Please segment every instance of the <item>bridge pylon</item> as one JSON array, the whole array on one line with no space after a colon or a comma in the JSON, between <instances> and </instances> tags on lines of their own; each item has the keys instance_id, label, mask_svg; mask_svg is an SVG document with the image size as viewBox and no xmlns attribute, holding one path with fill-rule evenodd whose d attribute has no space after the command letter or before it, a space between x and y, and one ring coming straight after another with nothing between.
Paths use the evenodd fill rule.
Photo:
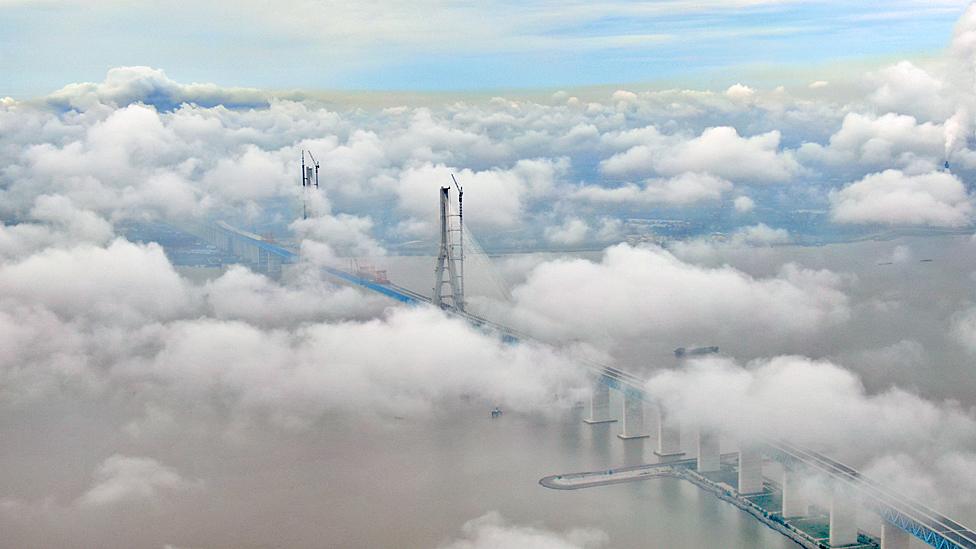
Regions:
<instances>
[{"instance_id":1,"label":"bridge pylon","mask_svg":"<svg viewBox=\"0 0 976 549\"><path fill-rule=\"evenodd\" d=\"M451 212L450 203L450 187L440 187L440 244L438 256L435 265L435 278L432 296L432 301L435 306L443 308L451 308L459 312L464 312L464 287L463 220L460 210L456 214ZM449 287L449 291L445 291L445 286Z\"/></svg>"}]
</instances>

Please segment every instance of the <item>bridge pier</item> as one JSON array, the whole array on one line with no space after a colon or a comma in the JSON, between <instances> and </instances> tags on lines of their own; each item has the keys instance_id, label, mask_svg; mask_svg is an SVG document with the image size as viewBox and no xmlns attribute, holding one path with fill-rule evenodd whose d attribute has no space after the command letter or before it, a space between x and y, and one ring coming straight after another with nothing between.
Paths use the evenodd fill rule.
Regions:
<instances>
[{"instance_id":1,"label":"bridge pier","mask_svg":"<svg viewBox=\"0 0 976 549\"><path fill-rule=\"evenodd\" d=\"M763 486L762 465L763 455L760 447L752 444L740 444L738 470L738 492L741 494L751 494L763 492Z\"/></svg>"},{"instance_id":2,"label":"bridge pier","mask_svg":"<svg viewBox=\"0 0 976 549\"><path fill-rule=\"evenodd\" d=\"M858 533L856 517L857 508L855 500L845 487L835 485L832 491L829 516L829 542L831 547L835 547L856 544L858 540Z\"/></svg>"},{"instance_id":3,"label":"bridge pier","mask_svg":"<svg viewBox=\"0 0 976 549\"><path fill-rule=\"evenodd\" d=\"M909 549L911 536L909 533L887 520L883 520L881 539L881 549Z\"/></svg>"},{"instance_id":4,"label":"bridge pier","mask_svg":"<svg viewBox=\"0 0 976 549\"><path fill-rule=\"evenodd\" d=\"M680 438L680 424L676 418L672 417L668 414L658 405L658 440L657 449L654 453L660 458L669 459L675 458L684 454L681 449Z\"/></svg>"},{"instance_id":5,"label":"bridge pier","mask_svg":"<svg viewBox=\"0 0 976 549\"><path fill-rule=\"evenodd\" d=\"M809 510L809 503L800 492L800 477L798 472L790 469L787 465L783 465L782 490L782 516L786 518L807 516Z\"/></svg>"},{"instance_id":6,"label":"bridge pier","mask_svg":"<svg viewBox=\"0 0 976 549\"><path fill-rule=\"evenodd\" d=\"M701 473L718 471L721 469L720 456L720 443L718 434L713 430L703 427L699 427L698 434L698 444L697 471Z\"/></svg>"},{"instance_id":7,"label":"bridge pier","mask_svg":"<svg viewBox=\"0 0 976 549\"><path fill-rule=\"evenodd\" d=\"M644 424L644 407L643 400L624 391L623 394L621 433L618 433L618 437L624 440L646 438L650 435L645 433Z\"/></svg>"},{"instance_id":8,"label":"bridge pier","mask_svg":"<svg viewBox=\"0 0 976 549\"><path fill-rule=\"evenodd\" d=\"M583 421L588 424L595 424L615 422L616 420L611 417L610 412L610 388L598 379L594 384L591 392L590 413L590 417Z\"/></svg>"}]
</instances>

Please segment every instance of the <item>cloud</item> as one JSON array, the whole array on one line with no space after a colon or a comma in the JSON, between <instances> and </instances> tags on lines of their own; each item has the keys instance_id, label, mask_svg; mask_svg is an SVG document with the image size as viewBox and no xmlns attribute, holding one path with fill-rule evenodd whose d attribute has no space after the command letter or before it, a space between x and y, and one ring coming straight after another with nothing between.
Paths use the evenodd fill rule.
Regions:
<instances>
[{"instance_id":1,"label":"cloud","mask_svg":"<svg viewBox=\"0 0 976 549\"><path fill-rule=\"evenodd\" d=\"M152 105L161 110L171 110L185 103L191 103L203 106L264 106L268 104L267 93L255 89L243 88L224 88L211 84L181 84L167 77L163 70L144 66L129 66L110 69L102 83L83 83L71 84L49 95L46 99L48 103L63 109L89 109L100 103L117 107L124 107L134 103L142 103Z\"/></svg>"},{"instance_id":2,"label":"cloud","mask_svg":"<svg viewBox=\"0 0 976 549\"><path fill-rule=\"evenodd\" d=\"M763 436L784 437L798 443L833 449L845 449L846 455L866 458L903 452L919 455L920 449L915 445L928 445L920 452L933 455L952 449L959 450L966 447L965 437L976 435L976 418L952 402L935 403L897 388L870 395L855 374L833 363L792 356L756 360L742 366L727 358L701 360L679 369L660 372L647 381L647 387L654 395L661 395L662 406L692 424L715 427L732 436L749 437Z\"/></svg>"},{"instance_id":3,"label":"cloud","mask_svg":"<svg viewBox=\"0 0 976 549\"><path fill-rule=\"evenodd\" d=\"M906 453L887 455L872 460L869 465L863 468L864 473L877 481L919 501L931 502L941 508L960 509L971 508L974 503L972 495L976 489L976 482L969 473L976 465L976 453L963 451L952 451L937 455L929 456L923 460Z\"/></svg>"},{"instance_id":4,"label":"cloud","mask_svg":"<svg viewBox=\"0 0 976 549\"><path fill-rule=\"evenodd\" d=\"M532 328L554 336L569 339L595 337L592 326L601 326L601 333L611 334L613 338L650 338L672 340L692 330L709 331L718 339L733 333L794 334L810 333L847 319L850 314L848 300L840 288L841 280L831 272L806 270L794 265L785 265L777 277L755 278L729 267L710 269L684 263L668 252L657 247L635 248L625 245L618 245L607 249L599 262L577 259L548 262L535 268L524 283L513 291L516 321L531 324Z\"/></svg>"},{"instance_id":5,"label":"cloud","mask_svg":"<svg viewBox=\"0 0 976 549\"><path fill-rule=\"evenodd\" d=\"M572 195L576 198L593 202L618 203L635 204L633 203L686 205L702 201L717 200L726 192L730 191L733 187L732 183L724 179L707 174L687 173L666 179L647 179L642 186L630 184L622 187L608 188L593 185L581 187Z\"/></svg>"},{"instance_id":6,"label":"cloud","mask_svg":"<svg viewBox=\"0 0 976 549\"><path fill-rule=\"evenodd\" d=\"M121 324L171 319L187 311L190 303L187 285L172 268L161 247L156 244L140 245L117 239L105 248L88 244L68 249L51 248L15 262L0 264L0 286L3 290L3 302L28 306L40 305L60 315L110 320Z\"/></svg>"},{"instance_id":7,"label":"cloud","mask_svg":"<svg viewBox=\"0 0 976 549\"><path fill-rule=\"evenodd\" d=\"M557 532L534 526L523 526L512 524L504 520L498 512L493 511L467 522L462 527L463 538L439 546L440 549L497 549L506 548L545 549L591 549L606 546L610 537L602 531L588 528L576 528L563 532Z\"/></svg>"},{"instance_id":8,"label":"cloud","mask_svg":"<svg viewBox=\"0 0 976 549\"><path fill-rule=\"evenodd\" d=\"M951 173L938 172L910 175L898 170L887 170L866 177L830 194L831 214L834 221L841 223L866 223L896 225L923 225L943 227L959 227L971 223L972 205L963 183Z\"/></svg>"},{"instance_id":9,"label":"cloud","mask_svg":"<svg viewBox=\"0 0 976 549\"><path fill-rule=\"evenodd\" d=\"M101 462L94 475L94 482L90 489L79 498L78 503L85 507L98 507L142 500L150 500L162 493L186 488L192 485L173 469L160 463L154 459L145 457L133 457L116 454Z\"/></svg>"},{"instance_id":10,"label":"cloud","mask_svg":"<svg viewBox=\"0 0 976 549\"><path fill-rule=\"evenodd\" d=\"M774 183L790 181L802 168L794 158L792 152L779 152L781 135L778 130L750 137L741 137L736 129L731 127L713 127L707 129L699 136L686 141L673 139L666 146L639 145L601 162L601 170L610 175L622 175L654 172L663 175L676 175L687 172L708 173L736 182Z\"/></svg>"},{"instance_id":11,"label":"cloud","mask_svg":"<svg viewBox=\"0 0 976 549\"><path fill-rule=\"evenodd\" d=\"M952 320L950 335L970 353L976 354L976 308L970 307L957 313Z\"/></svg>"},{"instance_id":12,"label":"cloud","mask_svg":"<svg viewBox=\"0 0 976 549\"><path fill-rule=\"evenodd\" d=\"M366 413L426 413L463 394L476 395L511 409L558 409L561 403L576 401L584 374L554 350L531 345L505 346L500 339L429 308L388 310L389 303L325 283L313 265L301 265L287 273L284 285L237 267L199 287L178 276L157 244L139 245L118 239L102 247L90 244L46 249L19 260L0 264L0 323L4 353L0 357L0 405L20 406L73 394L92 397L136 386L143 388L132 396L177 412L181 402L190 401L202 406L217 398L241 419L265 415L285 424L299 424L332 410Z\"/></svg>"},{"instance_id":13,"label":"cloud","mask_svg":"<svg viewBox=\"0 0 976 549\"><path fill-rule=\"evenodd\" d=\"M734 207L737 213L747 213L752 211L755 207L755 202L750 198L746 196L741 196L735 198L733 202Z\"/></svg>"},{"instance_id":14,"label":"cloud","mask_svg":"<svg viewBox=\"0 0 976 549\"><path fill-rule=\"evenodd\" d=\"M732 245L763 245L782 244L789 243L791 239L789 232L785 229L768 227L768 225L761 223L756 225L741 228L732 234L731 241Z\"/></svg>"},{"instance_id":15,"label":"cloud","mask_svg":"<svg viewBox=\"0 0 976 549\"><path fill-rule=\"evenodd\" d=\"M400 210L425 222L424 230L428 234L432 234L437 217L437 188L445 186L452 186L452 195L456 200L451 177L452 172L465 189L465 221L484 228L510 228L522 223L527 201L548 196L556 185L558 179L568 166L565 160L538 159L534 160L521 160L509 169L498 168L484 171L473 171L469 169L456 170L443 165L426 164L405 169L400 175L396 188Z\"/></svg>"},{"instance_id":16,"label":"cloud","mask_svg":"<svg viewBox=\"0 0 976 549\"><path fill-rule=\"evenodd\" d=\"M311 258L321 264L328 263L334 264L342 258L357 257L377 257L385 255L386 251L370 234L373 229L373 221L369 218L343 214L333 215L324 214L296 220L290 225L290 229L301 239L303 251L308 252Z\"/></svg>"},{"instance_id":17,"label":"cloud","mask_svg":"<svg viewBox=\"0 0 976 549\"><path fill-rule=\"evenodd\" d=\"M725 92L728 97L735 101L747 101L755 96L755 90L748 86L738 83L729 87Z\"/></svg>"},{"instance_id":18,"label":"cloud","mask_svg":"<svg viewBox=\"0 0 976 549\"><path fill-rule=\"evenodd\" d=\"M945 143L945 132L941 126L928 122L920 124L914 117L890 112L879 117L855 113L845 115L841 128L830 137L827 147L814 143L808 143L799 148L798 155L801 161L820 162L827 165L850 170L852 164L866 169L897 167L915 172L934 170L941 166Z\"/></svg>"},{"instance_id":19,"label":"cloud","mask_svg":"<svg viewBox=\"0 0 976 549\"><path fill-rule=\"evenodd\" d=\"M876 76L879 88L867 99L883 113L892 112L907 114L923 119L932 120L943 120L953 112L952 103L944 96L945 86L944 82L908 61L903 61L881 70Z\"/></svg>"},{"instance_id":20,"label":"cloud","mask_svg":"<svg viewBox=\"0 0 976 549\"><path fill-rule=\"evenodd\" d=\"M582 220L577 218L569 218L562 225L550 227L546 229L545 236L548 241L559 246L568 246L580 244L586 237L590 231L590 227Z\"/></svg>"},{"instance_id":21,"label":"cloud","mask_svg":"<svg viewBox=\"0 0 976 549\"><path fill-rule=\"evenodd\" d=\"M528 345L504 346L498 339L477 332L462 321L449 318L432 309L394 309L382 318L355 322L313 323L290 330L263 330L248 323L207 319L177 321L159 332L160 349L148 362L135 361L119 372L125 378L153 380L161 392L196 400L228 395L233 406L243 418L266 416L282 425L301 425L329 411L371 414L428 414L462 395L474 395L512 410L552 411L576 401L583 385L583 372L567 366L566 359L548 349Z\"/></svg>"},{"instance_id":22,"label":"cloud","mask_svg":"<svg viewBox=\"0 0 976 549\"><path fill-rule=\"evenodd\" d=\"M285 284L279 284L264 276L240 266L233 266L219 277L206 283L204 290L208 307L216 319L238 321L265 328L278 327L296 327L303 323L330 320L366 320L380 315L389 304L385 298L363 294L352 287L335 287L315 275L313 267L287 272L288 279Z\"/></svg>"}]
</instances>

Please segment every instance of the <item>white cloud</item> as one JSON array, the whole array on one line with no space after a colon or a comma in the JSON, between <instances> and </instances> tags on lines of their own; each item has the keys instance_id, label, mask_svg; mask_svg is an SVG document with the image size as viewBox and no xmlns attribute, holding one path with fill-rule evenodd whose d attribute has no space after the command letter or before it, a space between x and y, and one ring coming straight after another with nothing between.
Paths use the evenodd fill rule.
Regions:
<instances>
[{"instance_id":1,"label":"white cloud","mask_svg":"<svg viewBox=\"0 0 976 549\"><path fill-rule=\"evenodd\" d=\"M928 122L920 124L911 116L889 113L879 117L849 112L845 117L841 128L830 137L829 146L807 143L799 149L798 156L802 161L818 162L844 170L851 170L851 165L881 169L894 166L915 171L933 170L941 165L945 144L945 132L941 126Z\"/></svg>"},{"instance_id":2,"label":"white cloud","mask_svg":"<svg viewBox=\"0 0 976 549\"><path fill-rule=\"evenodd\" d=\"M248 104L261 104L267 102L266 93L255 89L239 88L224 88L211 84L181 84L167 77L163 70L144 66L129 66L109 69L105 81L98 83L87 83L71 84L51 94L47 99L51 103L77 109L88 109L100 103L121 107L134 103L152 100L167 106L178 106L183 103L192 103L208 105L241 103Z\"/></svg>"},{"instance_id":3,"label":"white cloud","mask_svg":"<svg viewBox=\"0 0 976 549\"><path fill-rule=\"evenodd\" d=\"M971 353L976 355L976 308L971 307L957 313L952 320L950 335Z\"/></svg>"},{"instance_id":4,"label":"white cloud","mask_svg":"<svg viewBox=\"0 0 976 549\"><path fill-rule=\"evenodd\" d=\"M752 211L755 207L755 203L752 199L747 196L739 196L734 199L733 204L736 212L741 213L747 213Z\"/></svg>"},{"instance_id":5,"label":"white cloud","mask_svg":"<svg viewBox=\"0 0 976 549\"><path fill-rule=\"evenodd\" d=\"M833 449L843 448L850 455L868 457L903 452L918 455L920 444L928 445L922 452L934 454L967 447L961 436L976 436L976 418L950 402L937 404L896 388L870 395L857 376L836 364L792 356L782 356L741 365L724 358L701 360L678 369L659 372L647 382L648 389L660 397L663 406L689 423L715 427L732 436L752 437L759 436L785 437L798 443Z\"/></svg>"},{"instance_id":6,"label":"white cloud","mask_svg":"<svg viewBox=\"0 0 976 549\"><path fill-rule=\"evenodd\" d=\"M789 182L802 168L789 151L779 152L781 135L778 130L750 137L741 137L736 129L729 127L715 127L706 129L700 136L686 141L672 139L666 147L642 145L635 146L627 151L613 156L601 163L602 170L609 175L619 175L654 172L664 175L675 175L687 172L708 173L736 182L755 183Z\"/></svg>"},{"instance_id":7,"label":"white cloud","mask_svg":"<svg viewBox=\"0 0 976 549\"><path fill-rule=\"evenodd\" d=\"M874 76L878 84L877 90L869 97L869 101L877 107L881 113L892 112L906 114L929 120L943 120L953 111L952 104L943 96L945 83L908 61L903 61L880 71Z\"/></svg>"},{"instance_id":8,"label":"white cloud","mask_svg":"<svg viewBox=\"0 0 976 549\"><path fill-rule=\"evenodd\" d=\"M790 242L791 238L789 233L786 229L778 228L773 228L763 223L760 223L755 225L741 228L737 230L732 234L731 241L732 245L761 245L784 244Z\"/></svg>"},{"instance_id":9,"label":"white cloud","mask_svg":"<svg viewBox=\"0 0 976 549\"><path fill-rule=\"evenodd\" d=\"M94 475L95 479L90 489L78 499L78 503L89 508L142 500L151 500L163 492L184 489L192 485L173 469L151 458L141 457L133 457L117 454L108 458L100 464Z\"/></svg>"},{"instance_id":10,"label":"white cloud","mask_svg":"<svg viewBox=\"0 0 976 549\"><path fill-rule=\"evenodd\" d=\"M112 320L119 323L165 320L186 312L191 305L186 283L175 272L160 247L156 244L138 245L119 239L104 248L88 244L69 249L51 248L16 262L0 264L0 286L3 290L4 301L29 307L39 305L62 315Z\"/></svg>"},{"instance_id":11,"label":"white cloud","mask_svg":"<svg viewBox=\"0 0 976 549\"><path fill-rule=\"evenodd\" d=\"M879 482L928 505L944 509L948 508L961 509L971 508L975 504L971 495L976 491L976 480L968 472L976 468L976 453L964 451L947 451L938 455L928 456L923 460L908 453L887 454L873 460L862 471L867 475Z\"/></svg>"},{"instance_id":12,"label":"white cloud","mask_svg":"<svg viewBox=\"0 0 976 549\"><path fill-rule=\"evenodd\" d=\"M526 202L536 198L548 196L557 183L558 179L568 166L566 160L533 160L521 160L509 169L495 169L483 171L474 171L467 169L455 170L443 165L426 164L406 169L400 174L396 189L400 207L405 213L412 215L428 224L425 228L430 235L437 218L438 199L437 188L445 186L452 187L452 198L457 199L451 178L452 172L465 189L465 221L486 228L510 228L523 222Z\"/></svg>"},{"instance_id":13,"label":"white cloud","mask_svg":"<svg viewBox=\"0 0 976 549\"><path fill-rule=\"evenodd\" d=\"M735 101L747 101L753 98L756 93L754 89L741 83L737 83L729 87L724 93L731 99Z\"/></svg>"},{"instance_id":14,"label":"white cloud","mask_svg":"<svg viewBox=\"0 0 976 549\"><path fill-rule=\"evenodd\" d=\"M350 287L337 288L325 282L314 274L314 268L288 273L295 278L286 285L277 284L268 278L240 266L234 266L218 278L207 283L205 289L207 303L214 317L224 320L237 320L264 327L294 327L302 323L329 320L356 319L364 320L380 315L389 304L383 297L366 295Z\"/></svg>"},{"instance_id":15,"label":"white cloud","mask_svg":"<svg viewBox=\"0 0 976 549\"><path fill-rule=\"evenodd\" d=\"M551 243L561 246L570 246L580 244L587 236L590 231L590 227L582 220L578 218L569 218L561 225L547 228L545 234L546 239Z\"/></svg>"},{"instance_id":16,"label":"white cloud","mask_svg":"<svg viewBox=\"0 0 976 549\"><path fill-rule=\"evenodd\" d=\"M946 227L964 226L971 222L972 205L963 183L952 174L941 172L912 175L896 170L887 170L866 177L830 194L831 213L834 220L841 223L871 223L897 225L924 225Z\"/></svg>"},{"instance_id":17,"label":"white cloud","mask_svg":"<svg viewBox=\"0 0 976 549\"><path fill-rule=\"evenodd\" d=\"M642 186L630 184L621 187L609 188L594 185L581 187L572 195L576 198L593 202L621 203L626 204L663 204L686 205L702 201L720 199L723 193L730 191L733 187L732 183L722 178L705 173L687 173L664 179L647 179Z\"/></svg>"},{"instance_id":18,"label":"white cloud","mask_svg":"<svg viewBox=\"0 0 976 549\"><path fill-rule=\"evenodd\" d=\"M166 326L160 335L161 348L148 365L137 362L124 372L136 380L148 376L168 392L198 399L216 395L234 395L233 404L243 417L263 411L284 424L301 424L328 411L355 411L360 414L424 414L462 395L475 395L513 410L535 410L546 414L575 401L583 384L583 374L550 350L529 345L505 346L500 340L474 330L463 321L450 318L431 308L392 309L383 318L357 322L315 323L289 330L262 330L247 323L206 319L179 321Z\"/></svg>"},{"instance_id":19,"label":"white cloud","mask_svg":"<svg viewBox=\"0 0 976 549\"><path fill-rule=\"evenodd\" d=\"M515 320L555 337L584 339L594 336L593 325L616 338L677 338L690 330L713 331L717 339L731 333L796 334L810 333L847 319L850 313L847 298L839 288L842 280L830 272L805 270L793 265L784 267L778 277L755 278L729 267L713 269L697 267L683 262L660 248L636 248L619 244L606 250L600 263L577 259L544 263L533 270L524 284L512 291L516 301Z\"/></svg>"},{"instance_id":20,"label":"white cloud","mask_svg":"<svg viewBox=\"0 0 976 549\"><path fill-rule=\"evenodd\" d=\"M585 528L575 528L565 532L557 532L536 526L527 526L517 525L506 522L498 512L493 511L465 523L462 528L463 538L439 546L439 549L494 549L513 548L536 549L593 549L605 546L609 541L609 536L600 530Z\"/></svg>"}]
</instances>

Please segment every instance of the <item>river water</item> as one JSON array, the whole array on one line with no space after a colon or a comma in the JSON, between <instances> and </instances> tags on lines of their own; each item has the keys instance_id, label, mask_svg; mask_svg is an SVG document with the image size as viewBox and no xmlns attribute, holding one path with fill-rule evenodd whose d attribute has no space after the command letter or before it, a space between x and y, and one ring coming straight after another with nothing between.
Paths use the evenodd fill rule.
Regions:
<instances>
[{"instance_id":1,"label":"river water","mask_svg":"<svg viewBox=\"0 0 976 549\"><path fill-rule=\"evenodd\" d=\"M300 489L318 504L301 511L335 547L433 547L460 536L459 527L465 522L495 510L515 524L532 524L559 532L585 526L605 531L611 547L787 548L797 546L730 505L682 480L658 479L572 491L551 490L538 485L538 479L549 474L602 469L618 465L653 462L654 438L623 441L616 436L620 424L587 425L581 421L585 411L579 408L550 417L509 414L491 420L488 406L474 402L460 405L447 419L406 419L355 426L336 423L327 428L339 443L324 453L322 480L309 484L303 479ZM314 536L297 542L312 542Z\"/></svg>"}]
</instances>

